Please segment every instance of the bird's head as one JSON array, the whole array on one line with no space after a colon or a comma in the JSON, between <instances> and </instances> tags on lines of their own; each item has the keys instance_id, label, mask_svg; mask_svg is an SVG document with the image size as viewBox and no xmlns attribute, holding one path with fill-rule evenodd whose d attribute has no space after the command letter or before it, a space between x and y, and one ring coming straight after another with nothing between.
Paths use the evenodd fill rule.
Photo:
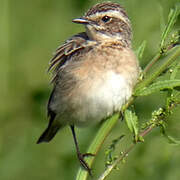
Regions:
<instances>
[{"instance_id":1,"label":"bird's head","mask_svg":"<svg viewBox=\"0 0 180 180\"><path fill-rule=\"evenodd\" d=\"M87 35L88 35L90 39L98 41L109 40L116 40L127 41L128 44L131 43L132 33L130 21L125 11L120 5L116 3L107 2L105 3L101 3L94 6L90 9L87 12L83 17L79 18L73 20L74 23L77 23L85 25L87 31Z\"/></svg>"}]
</instances>

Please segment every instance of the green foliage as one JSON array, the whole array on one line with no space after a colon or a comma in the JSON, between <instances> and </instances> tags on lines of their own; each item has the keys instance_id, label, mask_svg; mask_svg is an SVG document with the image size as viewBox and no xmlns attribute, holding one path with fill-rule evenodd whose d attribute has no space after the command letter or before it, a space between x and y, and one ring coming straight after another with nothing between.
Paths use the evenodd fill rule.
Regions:
<instances>
[{"instance_id":1,"label":"green foliage","mask_svg":"<svg viewBox=\"0 0 180 180\"><path fill-rule=\"evenodd\" d=\"M116 160L117 156L114 155L114 152L118 143L124 136L125 135L122 135L120 136L112 141L112 142L109 146L105 153L106 157L105 167L106 166L107 167L110 165Z\"/></svg>"},{"instance_id":2,"label":"green foliage","mask_svg":"<svg viewBox=\"0 0 180 180\"><path fill-rule=\"evenodd\" d=\"M84 31L83 27L71 23L71 19L82 16L83 12L98 1L68 0L58 0L48 1L44 0L32 1L14 1L2 0L0 8L1 38L0 44L1 50L0 73L0 79L1 85L0 92L1 96L0 107L0 179L7 180L32 179L45 180L74 179L78 169L82 179L88 178L86 172L79 166L72 141L71 133L68 128L64 128L50 144L35 145L38 137L47 124L46 109L47 100L49 96L49 92L51 88L48 84L50 77L46 74L46 70L53 51L68 38L74 34L79 32ZM125 106L124 111L133 101L136 114L139 120L139 125L138 136L147 142L140 145L135 144L132 140L133 131L128 131L124 121L117 122L119 115L115 114L110 121L106 121L97 132L97 128L85 128L81 129L77 132L80 148L83 152L87 152L86 147L90 146L89 152L99 152L96 156L87 158L88 163L92 164L94 180L104 171L104 152L113 142L114 137L119 137L122 133L127 136L113 145L116 145L112 149L112 161L106 170L114 164L121 157L120 161L127 160L125 165L120 166L120 171L110 174L109 179L118 179L129 180L134 179L143 180L158 179L173 180L180 179L179 165L180 161L180 157L179 146L170 146L160 135L159 131L154 131L147 139L142 136L142 132L147 131L149 127L160 129L162 133L170 143L179 144L180 134L179 136L180 128L179 120L180 114L179 108L180 100L180 94L178 86L172 85L171 83L162 89L163 84L157 87L146 96L139 97L134 91L137 96L132 98L128 105ZM143 72L139 83L136 88L137 92L150 88L156 83L166 81L175 81L180 79L179 49L180 37L178 13L179 11L179 5L175 5L168 17L168 12L179 0L168 0L137 1L127 0L119 2L125 7L132 22L134 40L133 45L134 49L138 49L137 52ZM167 23L163 28L163 33L160 35L160 30L159 5L162 11L161 15ZM126 148L131 142L135 148L133 153L127 157ZM109 131L112 131L105 142L104 141ZM92 144L90 143L96 134ZM163 90L160 94L158 90ZM151 120L156 119L156 123ZM158 64L159 60L163 63Z\"/></svg>"},{"instance_id":3,"label":"green foliage","mask_svg":"<svg viewBox=\"0 0 180 180\"><path fill-rule=\"evenodd\" d=\"M146 47L147 42L145 41L142 42L142 43L136 51L137 58L140 60L142 59L144 51Z\"/></svg>"},{"instance_id":4,"label":"green foliage","mask_svg":"<svg viewBox=\"0 0 180 180\"><path fill-rule=\"evenodd\" d=\"M162 90L171 89L180 87L180 80L176 79L172 79L174 80L164 80L156 82L147 87L145 87L141 89L140 89L137 91L136 92L134 95L137 96L146 96L159 91Z\"/></svg>"},{"instance_id":5,"label":"green foliage","mask_svg":"<svg viewBox=\"0 0 180 180\"><path fill-rule=\"evenodd\" d=\"M138 140L138 132L139 134L138 125L138 118L135 113L136 112L132 112L132 110L126 109L124 113L124 117L126 121L128 127L130 131L134 134L135 140L136 143Z\"/></svg>"},{"instance_id":6,"label":"green foliage","mask_svg":"<svg viewBox=\"0 0 180 180\"><path fill-rule=\"evenodd\" d=\"M180 3L178 3L174 6L176 7L172 9L171 8L168 16L168 22L162 34L161 43L160 42L160 47L163 53L164 52L168 50L168 48L169 44L173 44L177 43L177 42L179 39L178 34L180 33L173 34L170 42L166 42L167 39L173 28L173 27L177 20L177 18L180 12Z\"/></svg>"},{"instance_id":7,"label":"green foliage","mask_svg":"<svg viewBox=\"0 0 180 180\"><path fill-rule=\"evenodd\" d=\"M177 140L173 137L167 134L165 128L162 128L162 135L163 133L164 137L166 137L166 138L170 144L179 145L180 145L180 140Z\"/></svg>"}]
</instances>

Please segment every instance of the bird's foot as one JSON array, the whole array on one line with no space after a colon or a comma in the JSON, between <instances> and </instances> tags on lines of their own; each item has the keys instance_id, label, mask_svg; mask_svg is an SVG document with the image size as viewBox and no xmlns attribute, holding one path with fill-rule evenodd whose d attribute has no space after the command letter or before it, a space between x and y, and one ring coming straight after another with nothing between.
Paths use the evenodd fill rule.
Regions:
<instances>
[{"instance_id":1,"label":"bird's foot","mask_svg":"<svg viewBox=\"0 0 180 180\"><path fill-rule=\"evenodd\" d=\"M95 156L95 155L91 153L87 153L83 154L82 153L78 153L77 155L80 162L80 163L84 169L88 171L89 175L92 176L92 171L91 173L92 170L89 166L84 159L86 157L91 156Z\"/></svg>"}]
</instances>

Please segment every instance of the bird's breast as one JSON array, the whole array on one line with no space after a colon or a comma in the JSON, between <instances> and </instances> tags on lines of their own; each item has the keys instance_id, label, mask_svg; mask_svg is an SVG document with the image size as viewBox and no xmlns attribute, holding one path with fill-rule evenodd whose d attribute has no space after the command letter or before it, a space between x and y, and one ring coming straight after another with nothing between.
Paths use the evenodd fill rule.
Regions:
<instances>
[{"instance_id":1,"label":"bird's breast","mask_svg":"<svg viewBox=\"0 0 180 180\"><path fill-rule=\"evenodd\" d=\"M132 95L132 90L137 80L139 67L135 56L131 50L125 50L117 48L102 48L99 52L100 47L93 50L87 53L76 58L64 68L64 71L60 72L59 77L61 77L55 87L55 92L50 103L50 109L58 114L59 120L64 124L73 124L82 126L85 125L92 124L93 122L97 122L103 119L112 114L116 111L120 111L121 107L128 99Z\"/></svg>"},{"instance_id":2,"label":"bird's breast","mask_svg":"<svg viewBox=\"0 0 180 180\"><path fill-rule=\"evenodd\" d=\"M72 118L75 124L84 125L91 123L97 122L103 119L112 114L116 111L120 111L120 110L122 106L125 102L131 95L132 91L132 89L125 78L120 74L116 74L116 73L110 71L105 74L100 78L96 78L96 80L94 81L86 82L86 85L84 85L84 91L83 88L83 83L82 86L82 91L80 97L79 95L79 99L75 98L73 104L78 104L74 114L74 118Z\"/></svg>"}]
</instances>

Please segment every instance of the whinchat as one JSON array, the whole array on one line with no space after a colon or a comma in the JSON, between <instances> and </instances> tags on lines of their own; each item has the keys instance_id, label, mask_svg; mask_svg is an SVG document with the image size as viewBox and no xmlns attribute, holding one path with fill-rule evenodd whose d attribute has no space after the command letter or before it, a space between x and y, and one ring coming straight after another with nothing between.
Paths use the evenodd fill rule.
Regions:
<instances>
[{"instance_id":1,"label":"whinchat","mask_svg":"<svg viewBox=\"0 0 180 180\"><path fill-rule=\"evenodd\" d=\"M47 128L40 137L37 143L48 142L54 137L58 130L67 125L70 125L75 143L78 158L82 166L91 173L90 169L87 163L85 162L84 157L93 154L88 153L84 154L80 153L75 133L74 126L84 126L98 122L106 118L116 112L120 111L123 104L129 99L132 94L132 91L137 81L139 73L139 66L138 61L131 47L132 36L131 23L124 9L118 3L104 2L96 5L89 9L85 15L72 21L75 23L82 24L86 27L86 31L73 36L57 49L55 55L50 62L49 70L53 70L54 76L52 82L54 87L50 96L48 104L48 110L49 124Z\"/></svg>"}]
</instances>

